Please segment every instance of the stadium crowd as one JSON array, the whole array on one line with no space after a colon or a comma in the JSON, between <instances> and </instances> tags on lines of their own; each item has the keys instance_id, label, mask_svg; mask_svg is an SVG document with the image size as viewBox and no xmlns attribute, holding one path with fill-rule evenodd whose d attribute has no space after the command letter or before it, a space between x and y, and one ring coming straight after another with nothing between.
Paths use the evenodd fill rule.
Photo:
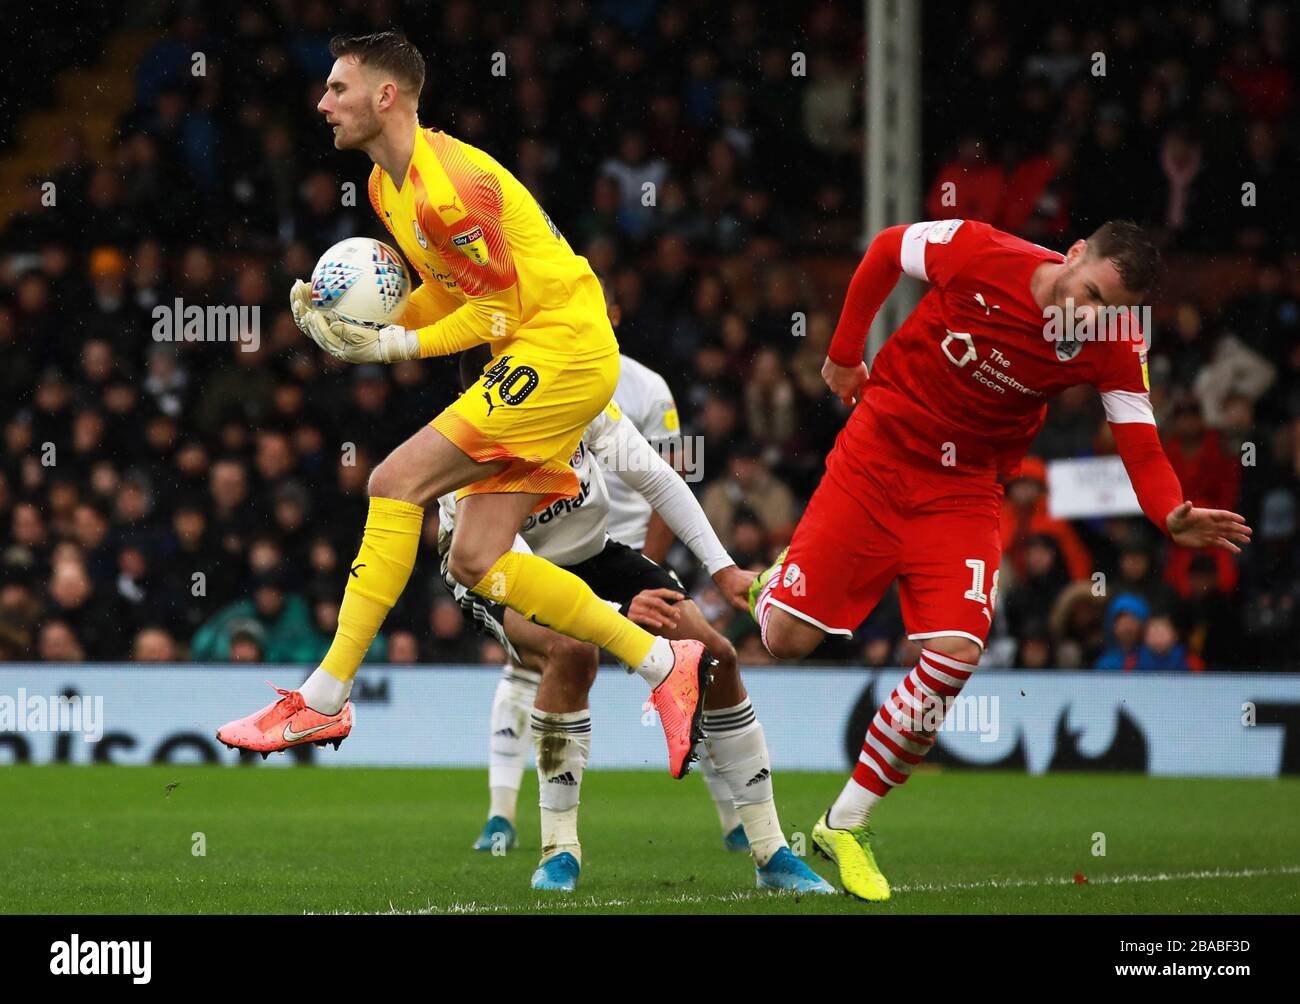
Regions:
<instances>
[{"instance_id":1,"label":"stadium crowd","mask_svg":"<svg viewBox=\"0 0 1300 1004\"><path fill-rule=\"evenodd\" d=\"M857 5L657 2L528 2L509 15L462 0L440 3L178 4L170 28L132 68L137 97L119 122L110 160L89 159L74 130L52 178L34 178L0 238L0 659L312 661L327 648L364 511L369 468L450 399L456 376L447 360L347 368L315 351L292 324L286 293L330 243L355 234L383 236L365 198L365 158L335 153L314 106L330 65L329 36L400 25L432 55L423 119L493 153L530 188L576 249L611 281L625 351L665 374L702 453L696 490L709 517L741 565L763 567L788 540L845 414L818 375L843 294L814 282L817 262L856 259L861 216L862 32ZM1087 17L984 0L927 14L925 47L925 218L980 218L1058 249L1110 217L1133 217L1157 233L1175 270L1228 251L1248 256L1252 286L1216 306L1193 293L1165 307L1151 353L1152 396L1167 450L1191 500L1244 513L1257 538L1241 557L1172 549L1140 518L1064 522L1048 515L1045 461L1113 451L1096 393L1080 387L1055 401L1031 458L1005 489L1000 603L985 665L1113 670L1300 669L1300 305L1295 264L1300 218L1284 188L1293 174L1297 119L1294 25L1284 4L1090 5ZM478 638L440 582L432 517L415 575L368 658L396 662L499 661L500 649ZM828 642L818 657L880 666L912 662L894 593L851 640ZM182 303L247 308L246 339L160 340L155 309ZM769 661L746 617L732 615L679 547L669 558L750 664ZM1242 205L1242 182L1256 184L1258 205ZM59 191L56 207L41 205L45 181ZM193 53L205 54L206 74L193 76Z\"/></svg>"}]
</instances>

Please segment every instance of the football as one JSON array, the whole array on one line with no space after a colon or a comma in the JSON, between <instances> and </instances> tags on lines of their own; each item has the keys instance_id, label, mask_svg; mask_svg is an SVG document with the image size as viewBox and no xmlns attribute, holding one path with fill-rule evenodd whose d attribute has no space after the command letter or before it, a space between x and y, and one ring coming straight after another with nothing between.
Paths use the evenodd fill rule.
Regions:
<instances>
[{"instance_id":1,"label":"football","mask_svg":"<svg viewBox=\"0 0 1300 1004\"><path fill-rule=\"evenodd\" d=\"M335 244L322 255L311 274L312 306L322 310L332 310L342 320L365 327L380 328L397 320L405 308L411 288L408 270L400 254L387 244L374 239L355 237Z\"/></svg>"}]
</instances>

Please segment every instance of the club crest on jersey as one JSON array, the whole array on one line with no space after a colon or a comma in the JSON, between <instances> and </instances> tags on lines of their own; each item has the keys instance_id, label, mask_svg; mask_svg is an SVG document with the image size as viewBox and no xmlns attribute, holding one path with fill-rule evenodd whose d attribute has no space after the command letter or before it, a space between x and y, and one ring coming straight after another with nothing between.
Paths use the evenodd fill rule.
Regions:
<instances>
[{"instance_id":1,"label":"club crest on jersey","mask_svg":"<svg viewBox=\"0 0 1300 1004\"><path fill-rule=\"evenodd\" d=\"M429 245L426 237L419 225L417 220L412 220L412 224L416 240L423 249L428 250Z\"/></svg>"},{"instance_id":2,"label":"club crest on jersey","mask_svg":"<svg viewBox=\"0 0 1300 1004\"><path fill-rule=\"evenodd\" d=\"M801 569L797 564L791 563L785 567L782 577L782 584L784 588L791 588L799 579L801 575Z\"/></svg>"},{"instance_id":3,"label":"club crest on jersey","mask_svg":"<svg viewBox=\"0 0 1300 1004\"><path fill-rule=\"evenodd\" d=\"M451 240L454 246L458 248L460 252L476 264L482 266L487 264L489 260L489 254L482 226L476 225L471 228L458 234L453 234Z\"/></svg>"}]
</instances>

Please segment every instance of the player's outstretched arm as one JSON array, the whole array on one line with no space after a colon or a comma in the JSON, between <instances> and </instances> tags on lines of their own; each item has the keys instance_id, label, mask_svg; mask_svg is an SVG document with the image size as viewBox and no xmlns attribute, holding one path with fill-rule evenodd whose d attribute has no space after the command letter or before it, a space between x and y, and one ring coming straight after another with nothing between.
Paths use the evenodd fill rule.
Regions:
<instances>
[{"instance_id":1,"label":"player's outstretched arm","mask_svg":"<svg viewBox=\"0 0 1300 1004\"><path fill-rule=\"evenodd\" d=\"M1190 548L1214 547L1240 554L1239 545L1249 543L1253 532L1241 515L1230 511L1195 508L1190 501L1183 500L1182 487L1164 452L1152 420L1148 422L1110 422L1118 449L1138 500L1148 518L1176 544ZM1143 416L1149 413L1146 394L1129 394L1128 407L1139 407ZM1104 397L1108 409L1116 406Z\"/></svg>"},{"instance_id":2,"label":"player's outstretched arm","mask_svg":"<svg viewBox=\"0 0 1300 1004\"><path fill-rule=\"evenodd\" d=\"M903 271L902 244L907 227L899 225L882 230L872 242L851 279L839 320L822 371L823 378L832 392L847 406L854 406L860 398L868 377L864 356L866 335L877 312L896 284Z\"/></svg>"},{"instance_id":3,"label":"player's outstretched arm","mask_svg":"<svg viewBox=\"0 0 1300 1004\"><path fill-rule=\"evenodd\" d=\"M1240 554L1240 545L1250 543L1253 532L1242 516L1232 511L1197 508L1189 501L1185 501L1167 514L1166 525L1171 539L1182 546L1194 548L1214 547Z\"/></svg>"},{"instance_id":4,"label":"player's outstretched arm","mask_svg":"<svg viewBox=\"0 0 1300 1004\"><path fill-rule=\"evenodd\" d=\"M747 609L747 590L756 573L740 570L721 543L689 487L622 413L613 402L594 422L590 446L604 469L612 472L645 498L655 512L659 513L678 539L682 541L705 567L724 596L739 609Z\"/></svg>"}]
</instances>

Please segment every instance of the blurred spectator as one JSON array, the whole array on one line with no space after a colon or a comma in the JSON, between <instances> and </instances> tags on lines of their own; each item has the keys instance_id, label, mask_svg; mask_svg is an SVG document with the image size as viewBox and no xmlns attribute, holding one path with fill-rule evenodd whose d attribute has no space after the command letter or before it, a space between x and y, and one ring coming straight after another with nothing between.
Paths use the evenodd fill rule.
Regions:
<instances>
[{"instance_id":1,"label":"blurred spectator","mask_svg":"<svg viewBox=\"0 0 1300 1004\"><path fill-rule=\"evenodd\" d=\"M1105 629L1108 643L1106 649L1096 663L1095 668L1099 670L1129 672L1137 668L1146 625L1150 615L1150 608L1144 599L1132 594L1122 594L1111 602L1106 611Z\"/></svg>"},{"instance_id":2,"label":"blurred spectator","mask_svg":"<svg viewBox=\"0 0 1300 1004\"><path fill-rule=\"evenodd\" d=\"M243 622L230 635L227 660L231 662L242 662L257 663L266 661L264 645L265 633L261 626L254 622Z\"/></svg>"},{"instance_id":3,"label":"blurred spectator","mask_svg":"<svg viewBox=\"0 0 1300 1004\"><path fill-rule=\"evenodd\" d=\"M37 652L38 658L43 661L75 663L85 661L88 655L71 627L63 620L49 620L40 628Z\"/></svg>"},{"instance_id":4,"label":"blurred spectator","mask_svg":"<svg viewBox=\"0 0 1300 1004\"><path fill-rule=\"evenodd\" d=\"M268 656L275 656L269 661L290 661L313 665L320 663L330 648L338 625L338 617L342 591L333 583L322 581L308 591L306 599L310 603L312 623L310 631L293 640L289 647L268 649ZM362 661L369 663L388 661L388 640L384 631L379 631Z\"/></svg>"},{"instance_id":5,"label":"blurred spectator","mask_svg":"<svg viewBox=\"0 0 1300 1004\"><path fill-rule=\"evenodd\" d=\"M1136 663L1132 668L1138 671L1199 671L1204 667L1201 661L1189 653L1186 647L1179 642L1177 631L1169 615L1157 614L1146 624L1143 643L1137 655Z\"/></svg>"},{"instance_id":6,"label":"blurred spectator","mask_svg":"<svg viewBox=\"0 0 1300 1004\"><path fill-rule=\"evenodd\" d=\"M286 574L277 570L255 576L252 599L237 601L220 610L197 631L191 644L191 657L197 661L224 661L239 658L236 654L237 647L244 658L251 658L248 642L256 643L258 659L272 662L308 661L299 654L313 648L311 615L302 596L286 592ZM241 639L246 644L237 646Z\"/></svg>"},{"instance_id":7,"label":"blurred spectator","mask_svg":"<svg viewBox=\"0 0 1300 1004\"><path fill-rule=\"evenodd\" d=\"M426 652L427 660L437 662L473 662L478 660L480 644L476 635L465 630L465 620L459 604L449 596L445 594L434 601L429 617L431 643Z\"/></svg>"},{"instance_id":8,"label":"blurred spectator","mask_svg":"<svg viewBox=\"0 0 1300 1004\"><path fill-rule=\"evenodd\" d=\"M925 202L926 217L930 219L960 218L995 223L1001 209L1006 180L1000 168L989 162L985 145L979 135L969 134L961 139L954 159L940 168L936 174Z\"/></svg>"},{"instance_id":9,"label":"blurred spectator","mask_svg":"<svg viewBox=\"0 0 1300 1004\"><path fill-rule=\"evenodd\" d=\"M119 606L112 595L98 588L81 562L65 561L55 566L51 575L48 596L49 605L47 625L52 621L60 625L59 644L64 644L63 631L68 637L66 644L73 644L88 658L94 660L111 660L123 657L122 623ZM42 647L46 643L42 632Z\"/></svg>"},{"instance_id":10,"label":"blurred spectator","mask_svg":"<svg viewBox=\"0 0 1300 1004\"><path fill-rule=\"evenodd\" d=\"M1185 496L1197 505L1212 508L1233 509L1238 501L1242 470L1239 458L1224 454L1218 433L1207 426L1200 406L1195 400L1187 399L1176 405L1172 418L1161 432L1165 451L1182 485Z\"/></svg>"},{"instance_id":11,"label":"blurred spectator","mask_svg":"<svg viewBox=\"0 0 1300 1004\"><path fill-rule=\"evenodd\" d=\"M794 495L762 464L760 451L755 443L748 441L739 444L733 449L728 467L729 476L715 480L704 492L701 501L704 512L725 546L730 547L738 514L742 506L760 520L765 530L769 547L789 540L797 517Z\"/></svg>"},{"instance_id":12,"label":"blurred spectator","mask_svg":"<svg viewBox=\"0 0 1300 1004\"><path fill-rule=\"evenodd\" d=\"M1038 670L1051 668L1055 666L1051 641L1044 622L1036 619L1025 624L1020 633L1015 665L1017 669Z\"/></svg>"},{"instance_id":13,"label":"blurred spectator","mask_svg":"<svg viewBox=\"0 0 1300 1004\"><path fill-rule=\"evenodd\" d=\"M1201 668L1206 664L1221 668L1235 667L1242 664L1245 653L1238 619L1218 588L1218 574L1215 560L1201 553L1193 558L1189 566L1189 592L1180 607L1158 607L1154 609L1177 614L1176 623L1186 641L1190 657L1201 663L1195 668Z\"/></svg>"},{"instance_id":14,"label":"blurred spectator","mask_svg":"<svg viewBox=\"0 0 1300 1004\"><path fill-rule=\"evenodd\" d=\"M1085 668L1093 665L1105 648L1106 640L1104 625L1105 602L1091 582L1073 582L1057 596L1050 615L1049 626L1057 665L1063 668Z\"/></svg>"},{"instance_id":15,"label":"blurred spectator","mask_svg":"<svg viewBox=\"0 0 1300 1004\"><path fill-rule=\"evenodd\" d=\"M1231 624L1221 623L1220 631L1225 640L1244 641L1248 648L1247 657L1288 669L1300 668L1300 568L1300 547L1297 542L1297 489L1294 481L1291 486L1278 486L1264 496L1255 537L1244 561L1241 591L1244 595L1244 625L1234 617ZM1222 597L1216 594L1212 601L1220 612L1225 608ZM1212 653L1206 653L1207 662L1216 665ZM1219 617L1226 621L1229 615L1219 612Z\"/></svg>"},{"instance_id":16,"label":"blurred spectator","mask_svg":"<svg viewBox=\"0 0 1300 1004\"><path fill-rule=\"evenodd\" d=\"M1073 144L1067 139L1059 138L1052 141L1043 153L1024 159L1012 169L995 223L1000 228L1040 243L1060 242L1071 234L1070 198L1066 183L1074 158Z\"/></svg>"},{"instance_id":17,"label":"blurred spectator","mask_svg":"<svg viewBox=\"0 0 1300 1004\"><path fill-rule=\"evenodd\" d=\"M1045 534L1035 534L1026 539L1023 548L1023 570L1011 588L1002 590L1002 604L1008 629L1014 637L1023 638L1025 632L1032 624L1045 634L1045 626L1056 598L1071 579L1062 560L1059 544L1056 539Z\"/></svg>"},{"instance_id":18,"label":"blurred spectator","mask_svg":"<svg viewBox=\"0 0 1300 1004\"><path fill-rule=\"evenodd\" d=\"M772 349L763 349L756 356L745 389L746 416L749 429L755 440L770 452L769 464L780 458L786 446L795 434L798 424L793 387L785 372L781 357Z\"/></svg>"},{"instance_id":19,"label":"blurred spectator","mask_svg":"<svg viewBox=\"0 0 1300 1004\"><path fill-rule=\"evenodd\" d=\"M1032 536L1049 536L1056 542L1069 578L1075 580L1088 578L1093 570L1092 559L1086 547L1069 523L1048 515L1046 465L1037 457L1030 456L1025 458L1016 476L1007 484L1001 514L1001 531L1006 562L1017 581L1026 575L1025 550L1027 543Z\"/></svg>"},{"instance_id":20,"label":"blurred spectator","mask_svg":"<svg viewBox=\"0 0 1300 1004\"><path fill-rule=\"evenodd\" d=\"M176 662L179 652L178 647L174 639L165 629L158 627L147 627L137 633L133 643L131 657L134 662Z\"/></svg>"},{"instance_id":21,"label":"blurred spectator","mask_svg":"<svg viewBox=\"0 0 1300 1004\"><path fill-rule=\"evenodd\" d=\"M417 637L413 632L404 630L394 632L389 636L388 645L387 661L396 664L408 664L420 661L419 642Z\"/></svg>"}]
</instances>

